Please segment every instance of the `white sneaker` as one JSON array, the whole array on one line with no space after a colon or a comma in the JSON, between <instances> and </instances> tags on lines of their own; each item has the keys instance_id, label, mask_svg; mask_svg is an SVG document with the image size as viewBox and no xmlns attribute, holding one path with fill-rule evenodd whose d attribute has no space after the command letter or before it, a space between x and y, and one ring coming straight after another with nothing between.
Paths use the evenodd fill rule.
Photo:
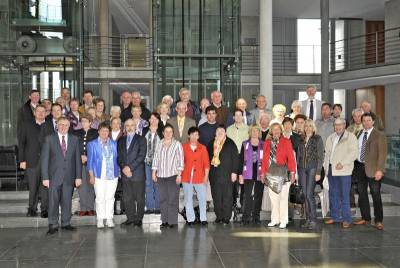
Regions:
<instances>
[{"instance_id":1,"label":"white sneaker","mask_svg":"<svg viewBox=\"0 0 400 268\"><path fill-rule=\"evenodd\" d=\"M115 225L113 221L113 219L107 219L106 223L109 228L114 228L115 226Z\"/></svg>"},{"instance_id":2,"label":"white sneaker","mask_svg":"<svg viewBox=\"0 0 400 268\"><path fill-rule=\"evenodd\" d=\"M101 229L104 228L104 221L102 220L98 220L97 223L97 228Z\"/></svg>"},{"instance_id":3,"label":"white sneaker","mask_svg":"<svg viewBox=\"0 0 400 268\"><path fill-rule=\"evenodd\" d=\"M277 223L271 222L269 224L268 222L268 227L273 227L277 225Z\"/></svg>"},{"instance_id":4,"label":"white sneaker","mask_svg":"<svg viewBox=\"0 0 400 268\"><path fill-rule=\"evenodd\" d=\"M280 229L285 229L287 224L283 223L282 222L279 226Z\"/></svg>"}]
</instances>

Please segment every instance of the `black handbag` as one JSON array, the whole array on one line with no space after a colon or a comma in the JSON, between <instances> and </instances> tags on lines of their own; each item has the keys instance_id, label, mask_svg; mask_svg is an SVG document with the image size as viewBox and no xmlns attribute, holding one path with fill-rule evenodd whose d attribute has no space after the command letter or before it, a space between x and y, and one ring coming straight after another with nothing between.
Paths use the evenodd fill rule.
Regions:
<instances>
[{"instance_id":1,"label":"black handbag","mask_svg":"<svg viewBox=\"0 0 400 268\"><path fill-rule=\"evenodd\" d=\"M302 186L295 184L291 184L289 191L289 200L291 203L298 204L304 204L305 202L305 196L303 191Z\"/></svg>"}]
</instances>

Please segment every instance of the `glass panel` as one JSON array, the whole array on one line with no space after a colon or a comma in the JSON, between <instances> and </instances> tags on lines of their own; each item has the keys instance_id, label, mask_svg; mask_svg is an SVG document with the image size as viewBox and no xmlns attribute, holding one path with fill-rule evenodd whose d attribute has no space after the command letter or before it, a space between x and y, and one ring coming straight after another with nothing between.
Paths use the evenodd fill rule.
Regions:
<instances>
[{"instance_id":1,"label":"glass panel","mask_svg":"<svg viewBox=\"0 0 400 268\"><path fill-rule=\"evenodd\" d=\"M321 37L320 28L321 28L319 19L298 19L297 22L298 61L298 73L321 73Z\"/></svg>"}]
</instances>

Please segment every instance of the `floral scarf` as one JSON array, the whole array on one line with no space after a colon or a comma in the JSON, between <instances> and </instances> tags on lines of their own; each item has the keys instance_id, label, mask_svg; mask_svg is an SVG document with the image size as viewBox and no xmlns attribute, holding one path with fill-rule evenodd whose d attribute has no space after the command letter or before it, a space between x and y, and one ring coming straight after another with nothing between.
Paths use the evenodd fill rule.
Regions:
<instances>
[{"instance_id":1,"label":"floral scarf","mask_svg":"<svg viewBox=\"0 0 400 268\"><path fill-rule=\"evenodd\" d=\"M220 164L221 163L219 157L221 151L224 144L226 140L226 138L225 138L220 142L218 142L216 138L213 144L213 157L211 163L214 167L218 167Z\"/></svg>"}]
</instances>

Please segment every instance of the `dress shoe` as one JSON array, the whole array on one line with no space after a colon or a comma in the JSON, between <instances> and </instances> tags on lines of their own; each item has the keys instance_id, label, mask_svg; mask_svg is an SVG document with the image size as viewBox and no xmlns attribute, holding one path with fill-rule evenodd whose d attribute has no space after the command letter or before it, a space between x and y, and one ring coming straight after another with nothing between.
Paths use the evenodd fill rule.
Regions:
<instances>
[{"instance_id":1,"label":"dress shoe","mask_svg":"<svg viewBox=\"0 0 400 268\"><path fill-rule=\"evenodd\" d=\"M194 222L188 222L186 223L188 227L194 227Z\"/></svg>"},{"instance_id":2,"label":"dress shoe","mask_svg":"<svg viewBox=\"0 0 400 268\"><path fill-rule=\"evenodd\" d=\"M335 221L331 218L329 219L327 219L324 223L327 225L331 225L335 223Z\"/></svg>"},{"instance_id":3,"label":"dress shoe","mask_svg":"<svg viewBox=\"0 0 400 268\"><path fill-rule=\"evenodd\" d=\"M274 227L278 224L277 223L271 222L270 223L269 222L267 226L270 227Z\"/></svg>"},{"instance_id":4,"label":"dress shoe","mask_svg":"<svg viewBox=\"0 0 400 268\"><path fill-rule=\"evenodd\" d=\"M120 225L127 226L134 224L134 222L129 220L127 220Z\"/></svg>"},{"instance_id":5,"label":"dress shoe","mask_svg":"<svg viewBox=\"0 0 400 268\"><path fill-rule=\"evenodd\" d=\"M280 223L279 228L282 229L286 229L287 224L283 223Z\"/></svg>"},{"instance_id":6,"label":"dress shoe","mask_svg":"<svg viewBox=\"0 0 400 268\"><path fill-rule=\"evenodd\" d=\"M113 219L107 219L106 221L106 225L110 228L114 228L115 226Z\"/></svg>"},{"instance_id":7,"label":"dress shoe","mask_svg":"<svg viewBox=\"0 0 400 268\"><path fill-rule=\"evenodd\" d=\"M154 212L154 210L147 210L143 213L146 214L153 214Z\"/></svg>"},{"instance_id":8,"label":"dress shoe","mask_svg":"<svg viewBox=\"0 0 400 268\"><path fill-rule=\"evenodd\" d=\"M154 210L154 214L158 215L162 213L161 212L159 209L157 210L158 209Z\"/></svg>"},{"instance_id":9,"label":"dress shoe","mask_svg":"<svg viewBox=\"0 0 400 268\"><path fill-rule=\"evenodd\" d=\"M77 228L70 225L65 225L67 226L62 226L61 228L62 230L71 231L75 231L76 229Z\"/></svg>"},{"instance_id":10,"label":"dress shoe","mask_svg":"<svg viewBox=\"0 0 400 268\"><path fill-rule=\"evenodd\" d=\"M95 216L96 214L94 210L91 210L87 212L87 216Z\"/></svg>"},{"instance_id":11,"label":"dress shoe","mask_svg":"<svg viewBox=\"0 0 400 268\"><path fill-rule=\"evenodd\" d=\"M104 228L104 222L101 218L101 220L98 220L97 223L97 228L100 229Z\"/></svg>"},{"instance_id":12,"label":"dress shoe","mask_svg":"<svg viewBox=\"0 0 400 268\"><path fill-rule=\"evenodd\" d=\"M347 222L343 222L342 224L342 228L345 229L347 229L351 227L351 223Z\"/></svg>"},{"instance_id":13,"label":"dress shoe","mask_svg":"<svg viewBox=\"0 0 400 268\"><path fill-rule=\"evenodd\" d=\"M45 211L41 211L41 218L48 218L48 212L44 210Z\"/></svg>"},{"instance_id":14,"label":"dress shoe","mask_svg":"<svg viewBox=\"0 0 400 268\"><path fill-rule=\"evenodd\" d=\"M166 228L168 228L169 224L166 222L167 223L162 223L160 226L161 229Z\"/></svg>"},{"instance_id":15,"label":"dress shoe","mask_svg":"<svg viewBox=\"0 0 400 268\"><path fill-rule=\"evenodd\" d=\"M383 230L384 228L384 226L382 222L376 222L375 224L375 228L379 230Z\"/></svg>"},{"instance_id":16,"label":"dress shoe","mask_svg":"<svg viewBox=\"0 0 400 268\"><path fill-rule=\"evenodd\" d=\"M49 227L49 230L47 232L48 235L52 235L56 233L57 231L58 233L58 228L56 227Z\"/></svg>"},{"instance_id":17,"label":"dress shoe","mask_svg":"<svg viewBox=\"0 0 400 268\"><path fill-rule=\"evenodd\" d=\"M177 225L178 224L168 224L168 228L171 229L175 228Z\"/></svg>"},{"instance_id":18,"label":"dress shoe","mask_svg":"<svg viewBox=\"0 0 400 268\"><path fill-rule=\"evenodd\" d=\"M226 225L230 224L230 220L229 219L225 219L224 218L223 223Z\"/></svg>"},{"instance_id":19,"label":"dress shoe","mask_svg":"<svg viewBox=\"0 0 400 268\"><path fill-rule=\"evenodd\" d=\"M361 220L354 221L353 224L356 225L368 225L370 222L363 219L359 219Z\"/></svg>"},{"instance_id":20,"label":"dress shoe","mask_svg":"<svg viewBox=\"0 0 400 268\"><path fill-rule=\"evenodd\" d=\"M217 218L215 221L216 224L218 224L222 223L222 219Z\"/></svg>"},{"instance_id":21,"label":"dress shoe","mask_svg":"<svg viewBox=\"0 0 400 268\"><path fill-rule=\"evenodd\" d=\"M206 221L201 221L201 225L203 226L207 226L208 224L208 222Z\"/></svg>"},{"instance_id":22,"label":"dress shoe","mask_svg":"<svg viewBox=\"0 0 400 268\"><path fill-rule=\"evenodd\" d=\"M133 224L137 227L142 227L143 224L142 221L137 221Z\"/></svg>"},{"instance_id":23,"label":"dress shoe","mask_svg":"<svg viewBox=\"0 0 400 268\"><path fill-rule=\"evenodd\" d=\"M79 215L80 217L88 215L88 211L79 211Z\"/></svg>"}]
</instances>

